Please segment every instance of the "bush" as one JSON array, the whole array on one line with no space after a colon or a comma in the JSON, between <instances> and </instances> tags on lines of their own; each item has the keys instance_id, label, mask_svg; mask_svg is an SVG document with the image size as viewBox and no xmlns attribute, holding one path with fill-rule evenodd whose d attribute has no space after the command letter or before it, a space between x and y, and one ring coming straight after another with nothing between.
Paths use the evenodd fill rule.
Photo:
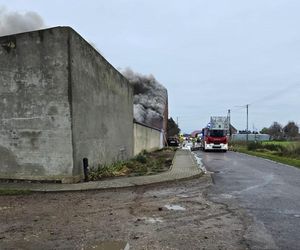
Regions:
<instances>
[{"instance_id":1,"label":"bush","mask_svg":"<svg viewBox=\"0 0 300 250\"><path fill-rule=\"evenodd\" d=\"M298 143L296 144L290 144L282 147L282 150L277 153L277 155L290 157L293 158L300 158L300 144Z\"/></svg>"},{"instance_id":2,"label":"bush","mask_svg":"<svg viewBox=\"0 0 300 250\"><path fill-rule=\"evenodd\" d=\"M258 149L262 149L263 147L263 146L261 142L250 142L249 144L248 142L247 149L253 151L254 151Z\"/></svg>"},{"instance_id":3,"label":"bush","mask_svg":"<svg viewBox=\"0 0 300 250\"><path fill-rule=\"evenodd\" d=\"M247 145L247 149L253 151L265 151L263 150L275 152L280 154L283 153L283 154L287 153L287 147L280 144L270 143L264 144L261 142L251 142Z\"/></svg>"},{"instance_id":4,"label":"bush","mask_svg":"<svg viewBox=\"0 0 300 250\"><path fill-rule=\"evenodd\" d=\"M144 164L148 161L147 160L146 156L142 154L138 154L135 158L135 160L143 164Z\"/></svg>"},{"instance_id":5,"label":"bush","mask_svg":"<svg viewBox=\"0 0 300 250\"><path fill-rule=\"evenodd\" d=\"M264 144L263 146L264 148L269 150L272 151L276 151L281 152L286 148L282 145L278 144Z\"/></svg>"},{"instance_id":6,"label":"bush","mask_svg":"<svg viewBox=\"0 0 300 250\"><path fill-rule=\"evenodd\" d=\"M124 162L116 162L109 165L103 164L104 165L99 164L98 167L91 167L89 171L89 180L93 181L96 180L103 178L117 176L121 176L127 174L129 170L126 166Z\"/></svg>"},{"instance_id":7,"label":"bush","mask_svg":"<svg viewBox=\"0 0 300 250\"><path fill-rule=\"evenodd\" d=\"M295 147L295 153L299 158L300 156L300 143L298 143Z\"/></svg>"}]
</instances>

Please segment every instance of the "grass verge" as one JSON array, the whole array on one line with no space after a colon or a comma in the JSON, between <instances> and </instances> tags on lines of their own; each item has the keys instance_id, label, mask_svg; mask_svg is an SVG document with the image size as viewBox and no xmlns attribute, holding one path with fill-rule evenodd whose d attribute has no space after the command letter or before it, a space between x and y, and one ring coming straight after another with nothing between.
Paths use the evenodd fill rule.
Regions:
<instances>
[{"instance_id":1,"label":"grass verge","mask_svg":"<svg viewBox=\"0 0 300 250\"><path fill-rule=\"evenodd\" d=\"M291 156L278 155L278 152L276 151L261 150L261 149L254 150L250 150L244 145L233 145L232 147L233 151L235 151L248 154L251 155L268 159L277 162L289 165L300 168L300 160L299 158L289 157Z\"/></svg>"},{"instance_id":2,"label":"grass verge","mask_svg":"<svg viewBox=\"0 0 300 250\"><path fill-rule=\"evenodd\" d=\"M144 151L133 158L129 160L125 161L121 161L110 164L100 164L96 167L91 167L89 171L89 181L95 181L110 177L133 176L151 175L163 172L169 170L176 150L173 148L168 147L156 151L150 152Z\"/></svg>"},{"instance_id":3,"label":"grass verge","mask_svg":"<svg viewBox=\"0 0 300 250\"><path fill-rule=\"evenodd\" d=\"M18 195L28 195L32 193L30 190L22 190L6 189L0 189L0 196Z\"/></svg>"}]
</instances>

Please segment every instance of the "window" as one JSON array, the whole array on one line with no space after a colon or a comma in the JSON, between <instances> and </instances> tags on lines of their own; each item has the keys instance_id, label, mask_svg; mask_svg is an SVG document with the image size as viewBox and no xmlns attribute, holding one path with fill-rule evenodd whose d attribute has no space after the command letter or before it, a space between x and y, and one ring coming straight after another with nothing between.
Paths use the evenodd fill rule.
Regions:
<instances>
[{"instance_id":1,"label":"window","mask_svg":"<svg viewBox=\"0 0 300 250\"><path fill-rule=\"evenodd\" d=\"M209 136L216 137L223 137L227 134L225 134L225 130L210 130L209 132Z\"/></svg>"}]
</instances>

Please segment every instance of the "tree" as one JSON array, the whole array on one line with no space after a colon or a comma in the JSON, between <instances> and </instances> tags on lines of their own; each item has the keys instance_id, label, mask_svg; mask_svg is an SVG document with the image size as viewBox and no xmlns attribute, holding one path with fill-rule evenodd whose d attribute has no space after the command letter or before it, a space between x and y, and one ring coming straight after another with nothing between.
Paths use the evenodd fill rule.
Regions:
<instances>
[{"instance_id":1,"label":"tree","mask_svg":"<svg viewBox=\"0 0 300 250\"><path fill-rule=\"evenodd\" d=\"M269 129L269 135L270 135L272 139L278 140L279 138L279 140L283 138L283 130L282 125L277 122L275 122L269 127L268 131Z\"/></svg>"},{"instance_id":2,"label":"tree","mask_svg":"<svg viewBox=\"0 0 300 250\"><path fill-rule=\"evenodd\" d=\"M176 135L178 135L179 134L180 130L178 126L175 122L171 116L168 120L167 129L167 136L170 137Z\"/></svg>"},{"instance_id":3,"label":"tree","mask_svg":"<svg viewBox=\"0 0 300 250\"><path fill-rule=\"evenodd\" d=\"M283 129L284 134L287 139L291 139L297 137L299 133L299 127L294 123L296 122L290 121L288 123Z\"/></svg>"},{"instance_id":4,"label":"tree","mask_svg":"<svg viewBox=\"0 0 300 250\"><path fill-rule=\"evenodd\" d=\"M259 132L262 134L269 134L269 129L265 127Z\"/></svg>"}]
</instances>

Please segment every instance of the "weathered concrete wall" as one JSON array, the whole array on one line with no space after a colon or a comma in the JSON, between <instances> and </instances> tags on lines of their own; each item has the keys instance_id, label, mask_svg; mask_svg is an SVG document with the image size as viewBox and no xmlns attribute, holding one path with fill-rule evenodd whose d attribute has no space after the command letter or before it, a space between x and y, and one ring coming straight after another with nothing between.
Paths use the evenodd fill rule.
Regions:
<instances>
[{"instance_id":1,"label":"weathered concrete wall","mask_svg":"<svg viewBox=\"0 0 300 250\"><path fill-rule=\"evenodd\" d=\"M44 179L45 175L49 179L59 179L72 174L73 164L71 137L71 124L70 109L68 97L68 32L64 29L50 29L43 31L0 37L0 178Z\"/></svg>"},{"instance_id":2,"label":"weathered concrete wall","mask_svg":"<svg viewBox=\"0 0 300 250\"><path fill-rule=\"evenodd\" d=\"M96 166L100 163L110 163L117 160L123 160L127 159L133 155L133 91L127 80L116 70L90 45L74 32L70 32L71 83L72 87L72 108L74 159L75 173L80 172L82 168L82 159L87 156L90 166Z\"/></svg>"},{"instance_id":3,"label":"weathered concrete wall","mask_svg":"<svg viewBox=\"0 0 300 250\"><path fill-rule=\"evenodd\" d=\"M163 133L160 131L141 124L135 122L134 125L134 155L136 155L142 151L143 150L151 151L157 149L162 148L163 146Z\"/></svg>"},{"instance_id":4,"label":"weathered concrete wall","mask_svg":"<svg viewBox=\"0 0 300 250\"><path fill-rule=\"evenodd\" d=\"M60 180L71 179L82 176L82 158L87 157L91 165L111 162L115 160L125 159L133 155L133 100L131 87L125 78L121 75L91 46L69 27L58 27L50 29L14 35L0 38L0 178L49 180L54 179Z\"/></svg>"}]
</instances>

